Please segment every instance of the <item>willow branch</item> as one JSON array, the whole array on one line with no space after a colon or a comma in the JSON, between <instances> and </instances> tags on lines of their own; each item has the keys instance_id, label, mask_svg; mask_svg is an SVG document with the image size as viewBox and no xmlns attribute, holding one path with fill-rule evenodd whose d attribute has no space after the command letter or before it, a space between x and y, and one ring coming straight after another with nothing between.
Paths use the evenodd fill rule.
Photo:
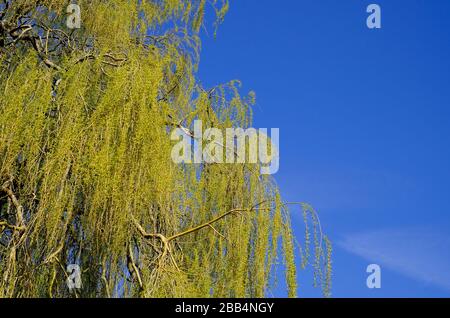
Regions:
<instances>
[{"instance_id":1,"label":"willow branch","mask_svg":"<svg viewBox=\"0 0 450 318\"><path fill-rule=\"evenodd\" d=\"M23 207L18 200L14 193L10 188L11 179L2 185L1 190L7 194L16 208L17 222L16 226L21 228L24 224L23 211Z\"/></svg>"},{"instance_id":2,"label":"willow branch","mask_svg":"<svg viewBox=\"0 0 450 318\"><path fill-rule=\"evenodd\" d=\"M129 261L133 271L135 274L137 278L140 288L143 289L143 283L138 269L134 261L133 250L132 252L132 247L131 243L129 243L128 248L128 253Z\"/></svg>"},{"instance_id":3,"label":"willow branch","mask_svg":"<svg viewBox=\"0 0 450 318\"><path fill-rule=\"evenodd\" d=\"M3 227L5 227L11 229L15 231L22 232L26 230L26 227L22 226L11 225L5 221L0 221L0 228Z\"/></svg>"},{"instance_id":4,"label":"willow branch","mask_svg":"<svg viewBox=\"0 0 450 318\"><path fill-rule=\"evenodd\" d=\"M64 246L64 244L61 244L56 250L56 251L51 254L45 259L44 264L47 264L57 259L57 255L61 252Z\"/></svg>"},{"instance_id":5,"label":"willow branch","mask_svg":"<svg viewBox=\"0 0 450 318\"><path fill-rule=\"evenodd\" d=\"M168 243L176 239L198 231L204 228L208 227L212 227L212 225L225 218L228 216L242 212L248 212L254 210L267 210L269 209L259 208L252 207L254 208L238 208L230 210L218 216L207 222L202 224L179 233L169 237L165 237L164 235L157 233L147 233L143 227L138 223L134 217L132 217L133 222L138 230L144 238L156 238L160 239L164 243Z\"/></svg>"},{"instance_id":6,"label":"willow branch","mask_svg":"<svg viewBox=\"0 0 450 318\"><path fill-rule=\"evenodd\" d=\"M157 238L161 240L162 242L167 241L167 239L164 235L160 234L157 234L147 233L144 228L140 225L134 217L135 216L131 216L131 218L139 233L145 238Z\"/></svg>"},{"instance_id":7,"label":"willow branch","mask_svg":"<svg viewBox=\"0 0 450 318\"><path fill-rule=\"evenodd\" d=\"M204 228L212 226L215 223L227 217L227 216L241 212L246 212L252 210L250 209L233 209L229 211L221 215L220 215L213 219L207 222L190 229L184 231L180 233L174 235L168 238L169 242L176 239L198 231Z\"/></svg>"}]
</instances>

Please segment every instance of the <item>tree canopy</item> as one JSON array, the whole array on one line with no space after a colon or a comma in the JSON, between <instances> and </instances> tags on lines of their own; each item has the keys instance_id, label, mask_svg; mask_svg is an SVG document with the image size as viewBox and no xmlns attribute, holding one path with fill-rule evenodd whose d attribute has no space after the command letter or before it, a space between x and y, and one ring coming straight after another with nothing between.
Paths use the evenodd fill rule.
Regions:
<instances>
[{"instance_id":1,"label":"tree canopy","mask_svg":"<svg viewBox=\"0 0 450 318\"><path fill-rule=\"evenodd\" d=\"M150 1L100 0L80 0L82 21L80 29L68 29L66 25L68 0L1 0L0 7L0 297L264 297L275 281L274 265L282 260L289 296L297 296L297 269L312 265L317 285L329 296L331 273L331 245L322 232L317 215L311 207L301 204L306 226L305 240L300 246L293 236L288 204L283 202L273 177L259 174L258 164L202 164L182 165L172 162L170 131L177 127L190 127L194 120L222 129L251 126L254 95L241 96L238 80L209 89L201 87L196 72L200 57L200 32L203 27L216 29L229 9L227 0L154 0ZM78 264L81 268L82 288L71 293L66 286L68 264ZM214 17L212 26L204 21L207 14ZM301 264L296 264L295 252L301 255Z\"/></svg>"}]
</instances>

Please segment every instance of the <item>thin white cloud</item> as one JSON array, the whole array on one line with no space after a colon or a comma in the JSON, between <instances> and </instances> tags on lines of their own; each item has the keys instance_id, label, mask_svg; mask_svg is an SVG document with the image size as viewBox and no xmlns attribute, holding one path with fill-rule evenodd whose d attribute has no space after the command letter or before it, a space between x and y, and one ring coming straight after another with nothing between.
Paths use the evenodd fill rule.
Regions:
<instances>
[{"instance_id":1,"label":"thin white cloud","mask_svg":"<svg viewBox=\"0 0 450 318\"><path fill-rule=\"evenodd\" d=\"M348 235L341 241L337 244L349 252L364 258L369 261L391 269L399 273L414 279L443 288L450 292L450 236L440 233L432 229L418 228L403 228L397 229L381 230Z\"/></svg>"}]
</instances>

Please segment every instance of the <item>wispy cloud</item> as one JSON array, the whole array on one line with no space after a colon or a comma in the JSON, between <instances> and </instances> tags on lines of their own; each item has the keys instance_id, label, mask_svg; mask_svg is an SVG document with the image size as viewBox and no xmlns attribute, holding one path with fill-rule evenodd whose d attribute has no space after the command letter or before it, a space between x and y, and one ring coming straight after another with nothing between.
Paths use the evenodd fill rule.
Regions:
<instances>
[{"instance_id":1,"label":"wispy cloud","mask_svg":"<svg viewBox=\"0 0 450 318\"><path fill-rule=\"evenodd\" d=\"M446 290L450 291L450 239L449 235L441 233L429 228L402 228L400 229L388 229L352 234L347 236L338 243L339 246L352 253L362 257L371 262L384 266L404 275L420 281L438 286Z\"/></svg>"}]
</instances>

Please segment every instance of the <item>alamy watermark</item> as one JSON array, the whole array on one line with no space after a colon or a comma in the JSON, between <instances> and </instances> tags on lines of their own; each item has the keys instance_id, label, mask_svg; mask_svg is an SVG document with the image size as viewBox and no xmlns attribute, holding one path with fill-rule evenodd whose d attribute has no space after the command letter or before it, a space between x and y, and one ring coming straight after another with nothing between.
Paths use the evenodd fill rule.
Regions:
<instances>
[{"instance_id":1,"label":"alamy watermark","mask_svg":"<svg viewBox=\"0 0 450 318\"><path fill-rule=\"evenodd\" d=\"M69 289L69 291L73 291L76 289L81 289L82 285L81 284L81 270L79 265L75 264L71 264L67 266L67 272L68 274L66 282Z\"/></svg>"},{"instance_id":2,"label":"alamy watermark","mask_svg":"<svg viewBox=\"0 0 450 318\"><path fill-rule=\"evenodd\" d=\"M66 22L66 26L70 29L77 29L81 28L81 9L79 5L75 4L69 4L67 7L66 11L68 15Z\"/></svg>"},{"instance_id":3,"label":"alamy watermark","mask_svg":"<svg viewBox=\"0 0 450 318\"><path fill-rule=\"evenodd\" d=\"M371 264L367 266L366 272L371 274L367 277L366 284L369 289L380 289L381 287L381 267L377 264Z\"/></svg>"},{"instance_id":4,"label":"alamy watermark","mask_svg":"<svg viewBox=\"0 0 450 318\"><path fill-rule=\"evenodd\" d=\"M172 149L171 155L173 162L178 164L183 163L187 164L196 163L224 163L229 164L240 163L261 164L260 170L261 174L275 174L279 169L279 128L272 128L269 139L268 133L268 129L263 128L259 129L251 128L228 128L224 130L216 128L208 128L203 131L202 121L198 120L194 122L194 130L192 131L182 127L174 129L171 134L171 141L178 141Z\"/></svg>"},{"instance_id":5,"label":"alamy watermark","mask_svg":"<svg viewBox=\"0 0 450 318\"><path fill-rule=\"evenodd\" d=\"M70 29L77 29L81 28L81 9L79 5L75 3L70 3L67 7L66 11L68 15L66 22L66 26ZM367 17L366 24L369 29L381 29L381 9L380 5L376 4L371 4L367 6L366 12L371 14Z\"/></svg>"},{"instance_id":6,"label":"alamy watermark","mask_svg":"<svg viewBox=\"0 0 450 318\"><path fill-rule=\"evenodd\" d=\"M367 8L367 13L370 13L366 21L367 27L370 29L380 29L381 27L381 9L380 5L376 4L370 4Z\"/></svg>"}]
</instances>

